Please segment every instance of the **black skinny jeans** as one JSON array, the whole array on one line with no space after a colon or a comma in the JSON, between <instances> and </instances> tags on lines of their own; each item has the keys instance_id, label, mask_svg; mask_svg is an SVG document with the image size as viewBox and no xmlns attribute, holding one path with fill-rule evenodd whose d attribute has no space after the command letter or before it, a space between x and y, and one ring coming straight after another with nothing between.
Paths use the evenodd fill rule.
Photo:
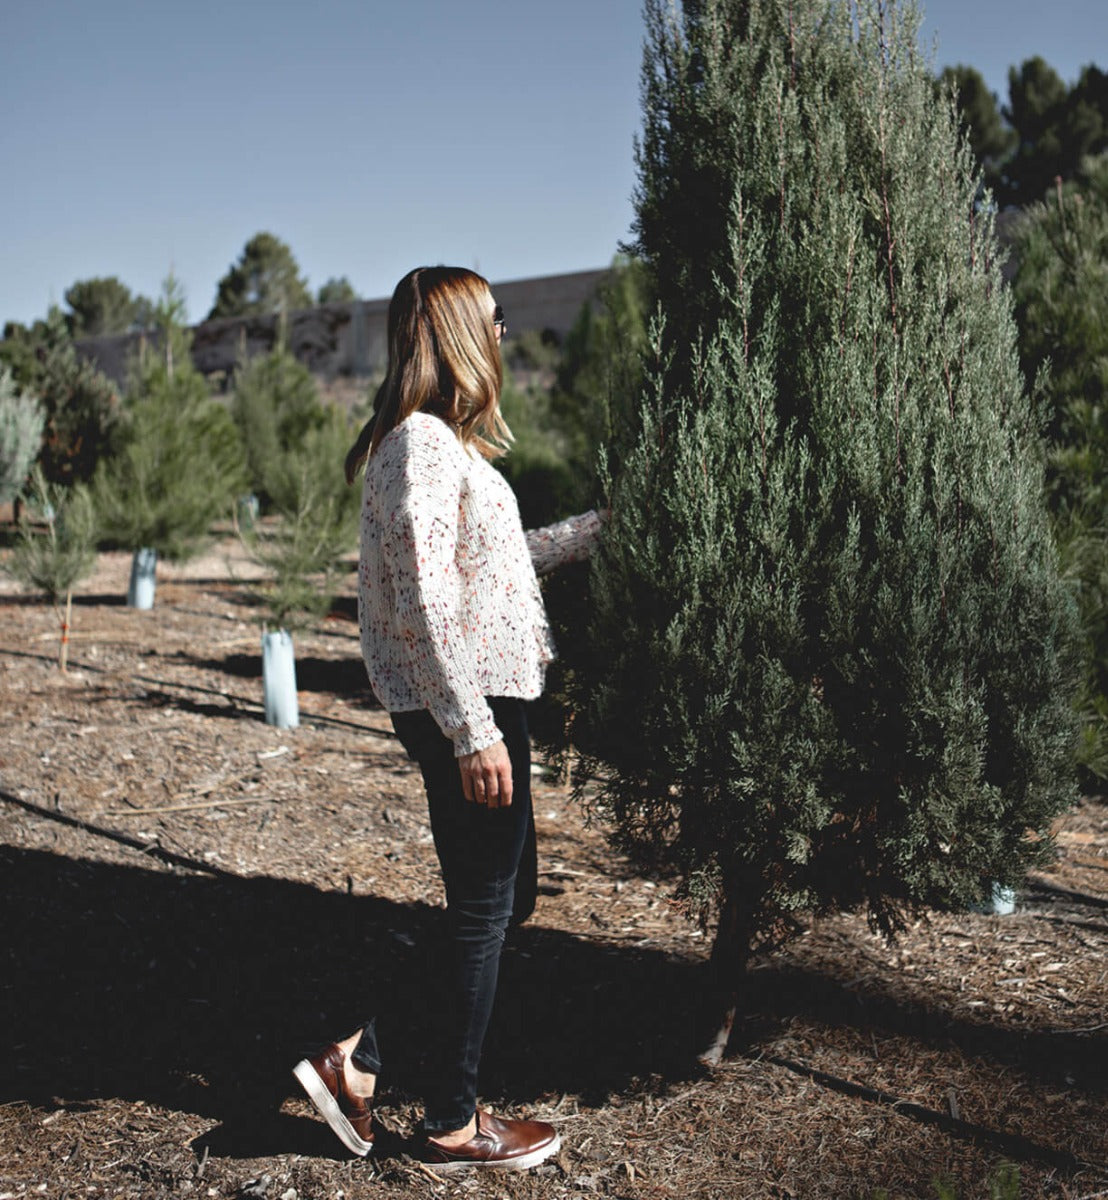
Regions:
<instances>
[{"instance_id":1,"label":"black skinny jeans","mask_svg":"<svg viewBox=\"0 0 1108 1200\"><path fill-rule=\"evenodd\" d=\"M535 893L535 835L530 792L530 746L524 702L513 698L487 699L508 750L512 767L513 793L511 806L496 809L465 801L453 746L427 711L391 713L393 725L408 754L420 766L428 798L431 828L445 884L451 949L445 986L446 1009L437 1043L441 1060L435 1092L427 1097L424 1127L430 1134L464 1127L475 1113L478 1064L495 997L500 955L509 923L523 921L533 908ZM363 1068L379 1074L381 1066L374 1020L368 1021L351 1059Z\"/></svg>"}]
</instances>

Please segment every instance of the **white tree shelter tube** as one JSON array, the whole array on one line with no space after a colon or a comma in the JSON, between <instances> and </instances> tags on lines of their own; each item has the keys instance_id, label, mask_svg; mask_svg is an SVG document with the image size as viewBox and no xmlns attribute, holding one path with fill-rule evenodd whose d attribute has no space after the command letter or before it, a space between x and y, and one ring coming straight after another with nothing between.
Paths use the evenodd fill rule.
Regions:
<instances>
[{"instance_id":1,"label":"white tree shelter tube","mask_svg":"<svg viewBox=\"0 0 1108 1200\"><path fill-rule=\"evenodd\" d=\"M263 680L265 723L281 728L297 728L299 723L294 651L291 635L284 629L264 633L262 637Z\"/></svg>"},{"instance_id":2,"label":"white tree shelter tube","mask_svg":"<svg viewBox=\"0 0 1108 1200\"><path fill-rule=\"evenodd\" d=\"M147 547L134 550L127 600L127 606L141 610L153 609L155 599L157 550Z\"/></svg>"}]
</instances>

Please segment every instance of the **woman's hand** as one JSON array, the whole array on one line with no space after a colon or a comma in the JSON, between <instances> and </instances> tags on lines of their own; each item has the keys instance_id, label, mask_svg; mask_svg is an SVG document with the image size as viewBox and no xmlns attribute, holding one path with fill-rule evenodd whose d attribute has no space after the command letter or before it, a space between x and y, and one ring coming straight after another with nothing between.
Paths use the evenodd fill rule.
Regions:
<instances>
[{"instance_id":1,"label":"woman's hand","mask_svg":"<svg viewBox=\"0 0 1108 1200\"><path fill-rule=\"evenodd\" d=\"M512 797L512 770L510 758L504 742L500 740L491 746L458 758L464 796L467 801L495 808L510 806Z\"/></svg>"}]
</instances>

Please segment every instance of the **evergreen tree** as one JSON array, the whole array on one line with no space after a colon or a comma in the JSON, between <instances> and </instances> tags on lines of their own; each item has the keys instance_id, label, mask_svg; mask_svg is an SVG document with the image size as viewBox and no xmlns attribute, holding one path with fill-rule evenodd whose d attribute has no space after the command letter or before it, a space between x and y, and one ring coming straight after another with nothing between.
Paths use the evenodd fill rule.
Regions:
<instances>
[{"instance_id":1,"label":"evergreen tree","mask_svg":"<svg viewBox=\"0 0 1108 1200\"><path fill-rule=\"evenodd\" d=\"M150 548L169 560L187 559L201 548L215 519L231 510L232 498L242 489L244 478L241 441L227 408L210 396L206 382L191 362L189 333L182 323L184 307L179 285L169 277L158 308L158 344L144 348L133 366L117 453L100 465L93 483L93 497L105 541L129 549Z\"/></svg>"},{"instance_id":2,"label":"evergreen tree","mask_svg":"<svg viewBox=\"0 0 1108 1200\"><path fill-rule=\"evenodd\" d=\"M287 509L296 507L282 481L285 476L285 461L310 432L324 428L329 418L319 398L317 385L310 371L293 356L282 339L271 352L240 363L235 375L231 410L244 446L250 487L267 504L274 502Z\"/></svg>"},{"instance_id":3,"label":"evergreen tree","mask_svg":"<svg viewBox=\"0 0 1108 1200\"><path fill-rule=\"evenodd\" d=\"M7 367L0 367L0 502L10 502L20 494L41 446L45 417L44 409L34 397L21 392L15 386L11 372Z\"/></svg>"},{"instance_id":4,"label":"evergreen tree","mask_svg":"<svg viewBox=\"0 0 1108 1200\"><path fill-rule=\"evenodd\" d=\"M909 911L981 900L993 879L1012 886L1049 851L1048 823L1072 801L1074 606L1059 577L1046 516L1034 423L1019 371L1009 300L1000 279L990 214L976 211L973 161L917 53L914 11L874 0L686 0L680 15L664 0L648 0L637 212L638 245L661 305L640 407L614 430L611 524L592 566L592 619L586 637L561 647L573 660L578 742L602 780L601 796L628 847L676 872L692 911L719 914L708 1007L715 1010L705 1056L719 1056L747 953L788 934L795 913L865 907L876 928L894 932Z\"/></svg>"},{"instance_id":5,"label":"evergreen tree","mask_svg":"<svg viewBox=\"0 0 1108 1200\"><path fill-rule=\"evenodd\" d=\"M502 407L515 439L511 452L496 463L515 488L525 525L544 524L598 503L600 491L596 474L599 448L609 439L613 409L637 390L641 371L640 360L646 342L647 284L642 265L623 256L616 260L595 295L584 303L562 347L530 330L506 345Z\"/></svg>"},{"instance_id":6,"label":"evergreen tree","mask_svg":"<svg viewBox=\"0 0 1108 1200\"><path fill-rule=\"evenodd\" d=\"M597 449L610 441L612 427L627 422L622 406L639 392L651 302L648 277L642 263L625 255L617 256L594 298L586 303L566 339L551 400L552 416L566 432L571 465L579 481L576 502L584 506L597 502Z\"/></svg>"},{"instance_id":7,"label":"evergreen tree","mask_svg":"<svg viewBox=\"0 0 1108 1200\"><path fill-rule=\"evenodd\" d=\"M528 505L523 481L517 482L511 471L517 448L501 462L521 497L521 509L526 524L542 524L607 502L598 472L602 447L610 449L612 430L627 425L627 409L640 390L650 308L649 283L642 263L623 254L614 260L596 295L585 303L566 338L546 408L546 420L557 438L543 438L542 446L554 448L557 458L548 470L556 478L540 493L547 502ZM573 740L573 654L556 659L548 671L543 696L531 706L529 725L536 740L564 765ZM543 580L545 606L559 646L571 646L588 620L591 605L587 564L575 564Z\"/></svg>"},{"instance_id":8,"label":"evergreen tree","mask_svg":"<svg viewBox=\"0 0 1108 1200\"><path fill-rule=\"evenodd\" d=\"M996 95L989 90L981 73L973 67L959 64L944 69L938 82L942 93L956 96L962 134L967 137L988 186L994 189L999 181L1000 166L1014 148L1016 139L1014 132L1002 119Z\"/></svg>"},{"instance_id":9,"label":"evergreen tree","mask_svg":"<svg viewBox=\"0 0 1108 1200\"><path fill-rule=\"evenodd\" d=\"M1057 177L1067 180L1073 177L1085 157L1108 150L1108 76L1092 64L1084 68L1077 83L1070 89L1041 57L1036 56L1009 70L1009 102L1002 112L1016 134L1016 150L1002 166L1002 179L997 188L999 200L1024 206L1043 199Z\"/></svg>"},{"instance_id":10,"label":"evergreen tree","mask_svg":"<svg viewBox=\"0 0 1108 1200\"><path fill-rule=\"evenodd\" d=\"M64 597L59 648L59 667L65 672L67 665L73 589L91 570L95 563L96 520L87 485L81 483L65 486L47 481L41 467L36 467L31 475L30 508L22 511L19 518L16 544L3 568L27 589L44 593L57 610Z\"/></svg>"},{"instance_id":11,"label":"evergreen tree","mask_svg":"<svg viewBox=\"0 0 1108 1200\"><path fill-rule=\"evenodd\" d=\"M114 384L90 363L79 357L72 344L63 315L55 307L33 339L33 358L25 385L42 400L46 413L46 427L40 460L47 481L67 485L90 480L100 460L112 450L115 424L119 409L119 399Z\"/></svg>"},{"instance_id":12,"label":"evergreen tree","mask_svg":"<svg viewBox=\"0 0 1108 1200\"><path fill-rule=\"evenodd\" d=\"M16 321L5 322L0 343L0 363L10 370L17 388L37 394L37 386L41 379L41 354L46 334L46 322L40 318L28 326Z\"/></svg>"},{"instance_id":13,"label":"evergreen tree","mask_svg":"<svg viewBox=\"0 0 1108 1200\"><path fill-rule=\"evenodd\" d=\"M73 346L66 314L53 305L45 318L34 321L29 327L16 322L6 322L0 344L0 362L9 368L17 389L40 399L46 412L46 425L39 459L48 481L66 485L89 481L100 458L111 451L114 424L118 413L119 402L115 384L87 361L80 357Z\"/></svg>"},{"instance_id":14,"label":"evergreen tree","mask_svg":"<svg viewBox=\"0 0 1108 1200\"><path fill-rule=\"evenodd\" d=\"M1067 87L1055 71L1039 56L1033 56L1018 67L1009 68L1009 101L1003 115L1018 135L1018 144L1012 161L1006 165L1003 199L1018 204L1026 204L1042 198L1056 175L1062 172L1064 146L1062 128L1065 119Z\"/></svg>"},{"instance_id":15,"label":"evergreen tree","mask_svg":"<svg viewBox=\"0 0 1108 1200\"><path fill-rule=\"evenodd\" d=\"M276 627L292 631L327 613L342 576L342 558L357 547L360 489L347 487L341 470L335 470L335 464L342 462L353 435L346 416L335 407L327 409L322 422L307 431L301 440L287 448L281 455L273 476L276 522L259 524L244 532L244 541L254 560L266 569L266 578L257 593Z\"/></svg>"},{"instance_id":16,"label":"evergreen tree","mask_svg":"<svg viewBox=\"0 0 1108 1200\"><path fill-rule=\"evenodd\" d=\"M1058 189L1046 201L1030 206L1017 228L1014 255L1017 266L1014 285L1021 360L1029 386L1038 383L1043 403L1044 427L1049 446L1047 479L1056 535L1066 569L1076 582L1085 638L1085 682L1081 705L1084 727L1078 762L1100 778L1108 777L1108 154L1087 161L1079 179Z\"/></svg>"},{"instance_id":17,"label":"evergreen tree","mask_svg":"<svg viewBox=\"0 0 1108 1200\"><path fill-rule=\"evenodd\" d=\"M88 337L127 332L134 325L139 314L139 301L116 276L77 281L65 291L65 300L71 310L66 319L73 337Z\"/></svg>"},{"instance_id":18,"label":"evergreen tree","mask_svg":"<svg viewBox=\"0 0 1108 1200\"><path fill-rule=\"evenodd\" d=\"M350 303L358 299L356 291L346 276L329 278L320 288L317 295L317 304L322 305Z\"/></svg>"},{"instance_id":19,"label":"evergreen tree","mask_svg":"<svg viewBox=\"0 0 1108 1200\"><path fill-rule=\"evenodd\" d=\"M247 242L239 258L219 282L216 301L207 319L286 312L311 307L312 299L306 282L300 274L298 265L288 245L270 233L260 232Z\"/></svg>"},{"instance_id":20,"label":"evergreen tree","mask_svg":"<svg viewBox=\"0 0 1108 1200\"><path fill-rule=\"evenodd\" d=\"M32 474L29 507L21 514L16 544L4 567L8 573L29 590L44 594L55 606L88 574L95 562L96 523L94 510L86 485L76 484L68 487L48 481L39 467Z\"/></svg>"}]
</instances>

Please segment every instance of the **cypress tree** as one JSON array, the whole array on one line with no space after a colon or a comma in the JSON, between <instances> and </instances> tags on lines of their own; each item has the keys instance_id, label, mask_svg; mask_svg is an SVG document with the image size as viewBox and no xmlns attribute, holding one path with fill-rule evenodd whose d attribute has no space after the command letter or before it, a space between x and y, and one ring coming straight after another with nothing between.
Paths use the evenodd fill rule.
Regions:
<instances>
[{"instance_id":1,"label":"cypress tree","mask_svg":"<svg viewBox=\"0 0 1108 1200\"><path fill-rule=\"evenodd\" d=\"M718 919L701 1052L710 1060L721 1054L748 953L789 935L798 913L864 908L875 927L893 934L911 911L980 901L993 880L1012 886L1049 850L1048 822L1072 801L1075 608L1058 575L1042 494L1042 457L1020 372L1010 302L1000 277L991 214L976 207L973 159L917 51L914 11L878 0L685 0L680 13L663 0L647 0L643 136L638 148L637 245L660 303L640 402L615 431L609 456L612 521L592 568L593 611L586 637L562 647L571 660L578 740L625 846L677 873L691 912Z\"/></svg>"}]
</instances>

